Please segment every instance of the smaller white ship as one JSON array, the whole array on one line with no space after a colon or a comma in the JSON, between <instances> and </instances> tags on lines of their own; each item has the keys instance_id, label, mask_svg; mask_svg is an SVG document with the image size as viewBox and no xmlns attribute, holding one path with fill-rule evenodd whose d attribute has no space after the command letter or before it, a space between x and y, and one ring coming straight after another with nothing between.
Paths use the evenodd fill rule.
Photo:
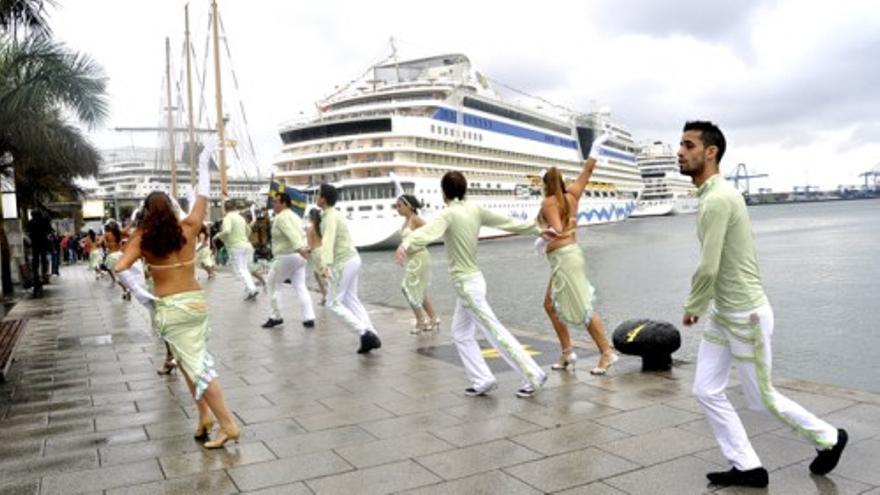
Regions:
<instances>
[{"instance_id":1,"label":"smaller white ship","mask_svg":"<svg viewBox=\"0 0 880 495\"><path fill-rule=\"evenodd\" d=\"M693 185L690 178L680 173L676 155L670 145L658 141L642 146L637 158L637 162L645 187L644 191L636 207L630 216L637 217L671 215L693 213L697 212L698 202L696 195L696 189Z\"/></svg>"}]
</instances>

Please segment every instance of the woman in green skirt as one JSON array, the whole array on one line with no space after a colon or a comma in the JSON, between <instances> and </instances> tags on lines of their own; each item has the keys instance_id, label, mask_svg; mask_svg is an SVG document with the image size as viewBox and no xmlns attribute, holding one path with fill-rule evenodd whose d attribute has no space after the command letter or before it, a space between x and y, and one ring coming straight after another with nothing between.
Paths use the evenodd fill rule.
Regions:
<instances>
[{"instance_id":1,"label":"woman in green skirt","mask_svg":"<svg viewBox=\"0 0 880 495\"><path fill-rule=\"evenodd\" d=\"M551 268L550 280L546 294L544 306L562 345L562 355L559 363L551 367L557 370L574 370L577 357L573 350L567 326L585 326L599 349L600 355L598 365L590 371L593 375L604 375L618 357L609 344L601 318L593 309L594 290L586 276L583 252L577 243L576 236L578 203L595 167L598 151L607 138L603 135L593 143L591 153L577 179L567 189L561 173L553 166L543 177L545 195L538 218L539 223L548 226L558 233L558 237L543 246Z\"/></svg>"},{"instance_id":2,"label":"woman in green skirt","mask_svg":"<svg viewBox=\"0 0 880 495\"><path fill-rule=\"evenodd\" d=\"M405 268L405 274L402 284L402 291L407 301L413 310L416 318L415 327L409 332L415 335L420 333L439 330L440 322L426 293L429 284L431 271L431 258L427 248L422 248L416 251L408 253ZM396 208L399 214L405 218L401 232L401 238L406 239L411 233L426 223L418 214L418 210L423 206L414 195L404 194L397 199Z\"/></svg>"}]
</instances>

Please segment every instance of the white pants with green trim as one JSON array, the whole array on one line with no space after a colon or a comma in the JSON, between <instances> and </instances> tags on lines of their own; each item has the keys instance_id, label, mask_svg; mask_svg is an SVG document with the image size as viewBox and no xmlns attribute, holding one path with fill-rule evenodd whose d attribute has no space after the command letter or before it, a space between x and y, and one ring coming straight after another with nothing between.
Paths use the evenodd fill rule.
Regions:
<instances>
[{"instance_id":1,"label":"white pants with green trim","mask_svg":"<svg viewBox=\"0 0 880 495\"><path fill-rule=\"evenodd\" d=\"M361 259L359 255L355 255L340 266L333 266L331 270L333 278L328 285L327 294L328 308L351 329L361 335L369 331L377 334L366 310L360 301L358 295L358 278L361 265Z\"/></svg>"},{"instance_id":2,"label":"white pants with green trim","mask_svg":"<svg viewBox=\"0 0 880 495\"><path fill-rule=\"evenodd\" d=\"M818 449L830 448L837 443L837 430L796 403L776 391L771 382L772 355L771 340L774 327L774 316L770 304L766 304L750 311L722 311L711 309L699 350L693 391L705 414L723 454L734 467L743 471L761 467L761 462L751 444L741 421L725 393L731 366L734 362L749 409L774 415L801 435Z\"/></svg>"},{"instance_id":3,"label":"white pants with green trim","mask_svg":"<svg viewBox=\"0 0 880 495\"><path fill-rule=\"evenodd\" d=\"M290 279L297 296L303 321L308 321L316 319L311 297L306 286L306 272L307 260L298 253L277 255L272 263L267 282L270 301L270 318L281 319L281 289L285 280Z\"/></svg>"},{"instance_id":4,"label":"white pants with green trim","mask_svg":"<svg viewBox=\"0 0 880 495\"><path fill-rule=\"evenodd\" d=\"M256 286L250 272L248 262L253 256L253 248L248 246L233 248L228 250L231 258L234 270L239 279L244 282L247 292L250 293L256 292Z\"/></svg>"},{"instance_id":5,"label":"white pants with green trim","mask_svg":"<svg viewBox=\"0 0 880 495\"><path fill-rule=\"evenodd\" d=\"M461 282L457 281L453 283L458 294L451 326L453 339L469 380L476 389L485 389L496 381L484 358L476 338L475 331L478 327L482 333L512 369L518 373L524 386L539 388L546 375L519 342L499 321L486 300L486 281L481 274Z\"/></svg>"}]
</instances>

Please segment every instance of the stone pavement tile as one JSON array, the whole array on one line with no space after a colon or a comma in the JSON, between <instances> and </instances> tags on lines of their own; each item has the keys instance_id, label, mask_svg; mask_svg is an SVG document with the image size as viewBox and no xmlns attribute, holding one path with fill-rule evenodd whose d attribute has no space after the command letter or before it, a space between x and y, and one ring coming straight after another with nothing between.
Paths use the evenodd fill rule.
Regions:
<instances>
[{"instance_id":1,"label":"stone pavement tile","mask_svg":"<svg viewBox=\"0 0 880 495\"><path fill-rule=\"evenodd\" d=\"M19 459L17 460L39 457L43 456L43 447L45 442L42 438L30 439L22 439L11 441L4 439L0 444L0 461L8 459Z\"/></svg>"},{"instance_id":2,"label":"stone pavement tile","mask_svg":"<svg viewBox=\"0 0 880 495\"><path fill-rule=\"evenodd\" d=\"M597 423L633 434L641 434L692 421L701 418L697 415L666 406L661 404L595 419Z\"/></svg>"},{"instance_id":3,"label":"stone pavement tile","mask_svg":"<svg viewBox=\"0 0 880 495\"><path fill-rule=\"evenodd\" d=\"M713 448L717 445L714 440L707 437L676 428L668 428L596 446L602 450L639 464L647 466Z\"/></svg>"},{"instance_id":4,"label":"stone pavement tile","mask_svg":"<svg viewBox=\"0 0 880 495\"><path fill-rule=\"evenodd\" d=\"M93 375L89 380L89 382L92 386L106 384L132 382L146 380L154 380L158 377L155 371L142 371L142 372L131 374L125 374L121 373L113 374Z\"/></svg>"},{"instance_id":5,"label":"stone pavement tile","mask_svg":"<svg viewBox=\"0 0 880 495\"><path fill-rule=\"evenodd\" d=\"M48 413L43 412L33 414L21 415L10 418L0 420L0 435L4 434L8 431L24 428L34 428L48 425Z\"/></svg>"},{"instance_id":6,"label":"stone pavement tile","mask_svg":"<svg viewBox=\"0 0 880 495\"><path fill-rule=\"evenodd\" d=\"M557 495L626 495L626 492L621 491L602 482L595 482L588 484L573 488L565 491L557 492Z\"/></svg>"},{"instance_id":7,"label":"stone pavement tile","mask_svg":"<svg viewBox=\"0 0 880 495\"><path fill-rule=\"evenodd\" d=\"M140 400L165 400L170 396L169 392L166 388L165 390L156 390L134 391L123 393L108 394L110 393L91 394L92 400L95 406L118 403L128 402L132 402Z\"/></svg>"},{"instance_id":8,"label":"stone pavement tile","mask_svg":"<svg viewBox=\"0 0 880 495\"><path fill-rule=\"evenodd\" d=\"M767 433L749 438L763 465L767 470L772 471L815 457L815 449L803 440L784 438ZM710 448L694 455L695 456L722 466L729 466L716 444L715 448Z\"/></svg>"},{"instance_id":9,"label":"stone pavement tile","mask_svg":"<svg viewBox=\"0 0 880 495\"><path fill-rule=\"evenodd\" d=\"M427 430L435 430L444 428L450 426L461 424L461 420L448 414L439 411L437 412L422 413L372 422L360 423L359 426L371 434L381 439L390 438L409 434Z\"/></svg>"},{"instance_id":10,"label":"stone pavement tile","mask_svg":"<svg viewBox=\"0 0 880 495\"><path fill-rule=\"evenodd\" d=\"M463 405L472 400L461 393L440 392L417 397L391 401L383 401L380 406L388 410L397 415L405 415L436 410Z\"/></svg>"},{"instance_id":11,"label":"stone pavement tile","mask_svg":"<svg viewBox=\"0 0 880 495\"><path fill-rule=\"evenodd\" d=\"M697 494L712 492L705 477L707 472L720 470L717 465L704 460L688 456L603 480L607 484L633 495L653 495L658 493L681 494Z\"/></svg>"},{"instance_id":12,"label":"stone pavement tile","mask_svg":"<svg viewBox=\"0 0 880 495\"><path fill-rule=\"evenodd\" d=\"M468 422L459 426L439 429L431 428L431 433L444 440L459 447L477 444L543 429L543 427L527 421L511 416L505 416L474 422Z\"/></svg>"},{"instance_id":13,"label":"stone pavement tile","mask_svg":"<svg viewBox=\"0 0 880 495\"><path fill-rule=\"evenodd\" d=\"M95 421L97 431L102 431L118 429L126 427L142 425L148 425L187 418L182 410L164 410L162 411L151 411L117 416L99 417Z\"/></svg>"},{"instance_id":14,"label":"stone pavement tile","mask_svg":"<svg viewBox=\"0 0 880 495\"><path fill-rule=\"evenodd\" d=\"M160 397L139 399L134 402L138 413L139 412L165 410L179 408L188 406L188 404L184 402L184 400L189 401L189 398L185 397L179 398L171 396L167 394L162 394Z\"/></svg>"},{"instance_id":15,"label":"stone pavement tile","mask_svg":"<svg viewBox=\"0 0 880 495\"><path fill-rule=\"evenodd\" d=\"M834 472L835 473L850 479L873 485L880 485L880 440L874 439L847 445L841 458L840 462Z\"/></svg>"},{"instance_id":16,"label":"stone pavement tile","mask_svg":"<svg viewBox=\"0 0 880 495\"><path fill-rule=\"evenodd\" d=\"M90 407L92 404L88 398L83 398L79 399L72 399L60 401L47 401L31 402L23 404L18 404L11 406L7 415L10 419L16 416L38 413L44 413L61 411L85 407Z\"/></svg>"},{"instance_id":17,"label":"stone pavement tile","mask_svg":"<svg viewBox=\"0 0 880 495\"><path fill-rule=\"evenodd\" d=\"M234 494L239 492L226 473L222 472L206 472L191 476L164 481L160 481L112 489L105 492L106 495L151 495L155 494L170 495L187 495L192 494L219 495Z\"/></svg>"},{"instance_id":18,"label":"stone pavement tile","mask_svg":"<svg viewBox=\"0 0 880 495\"><path fill-rule=\"evenodd\" d=\"M97 451L92 450L45 457L25 459L4 459L0 465L0 483L14 480L38 478L51 473L66 471L73 471L99 467Z\"/></svg>"},{"instance_id":19,"label":"stone pavement tile","mask_svg":"<svg viewBox=\"0 0 880 495\"><path fill-rule=\"evenodd\" d=\"M27 481L21 481L4 484L0 484L0 495L37 495L39 492L39 480L31 480Z\"/></svg>"},{"instance_id":20,"label":"stone pavement tile","mask_svg":"<svg viewBox=\"0 0 880 495\"><path fill-rule=\"evenodd\" d=\"M478 473L537 459L541 455L507 440L500 440L493 442L425 456L421 456L415 459L418 463L447 480L459 478Z\"/></svg>"},{"instance_id":21,"label":"stone pavement tile","mask_svg":"<svg viewBox=\"0 0 880 495\"><path fill-rule=\"evenodd\" d=\"M500 494L509 495L537 495L541 493L537 490L501 471L496 470L452 481L445 482L403 492L406 495L444 495L453 494L486 495Z\"/></svg>"},{"instance_id":22,"label":"stone pavement tile","mask_svg":"<svg viewBox=\"0 0 880 495\"><path fill-rule=\"evenodd\" d=\"M294 416L294 419L304 428L309 431L315 431L333 428L341 426L352 425L374 420L385 419L393 416L391 413L375 405L368 405L368 406L346 409L340 409L327 413L323 413L315 415Z\"/></svg>"},{"instance_id":23,"label":"stone pavement tile","mask_svg":"<svg viewBox=\"0 0 880 495\"><path fill-rule=\"evenodd\" d=\"M521 413L528 414L532 412L539 414L547 409L540 402L533 400L526 400L519 398L512 394L506 395L500 388L487 397L468 397L464 405L441 409L446 413L465 421L478 421L500 416L517 415Z\"/></svg>"},{"instance_id":24,"label":"stone pavement tile","mask_svg":"<svg viewBox=\"0 0 880 495\"><path fill-rule=\"evenodd\" d=\"M234 468L227 471L238 488L245 491L280 485L302 480L335 474L352 470L352 466L332 452L321 452Z\"/></svg>"},{"instance_id":25,"label":"stone pavement tile","mask_svg":"<svg viewBox=\"0 0 880 495\"><path fill-rule=\"evenodd\" d=\"M296 415L302 415L307 416L331 412L331 409L316 401L306 403L293 406L275 406L251 408L244 409L240 408L235 409L235 414L246 424L251 424L285 418L290 418Z\"/></svg>"},{"instance_id":26,"label":"stone pavement tile","mask_svg":"<svg viewBox=\"0 0 880 495\"><path fill-rule=\"evenodd\" d=\"M272 454L261 441L256 443L228 444L226 448L213 450L203 449L194 453L160 457L159 461L166 478L176 478L199 473L225 469L278 459Z\"/></svg>"},{"instance_id":27,"label":"stone pavement tile","mask_svg":"<svg viewBox=\"0 0 880 495\"><path fill-rule=\"evenodd\" d=\"M53 412L49 414L49 424L56 424L64 422L110 416L125 415L137 412L134 403L121 403L110 405L74 409L61 412Z\"/></svg>"},{"instance_id":28,"label":"stone pavement tile","mask_svg":"<svg viewBox=\"0 0 880 495\"><path fill-rule=\"evenodd\" d=\"M45 476L42 481L41 490L41 495L50 495L70 493L79 493L89 491L96 491L164 479L157 460L149 460L134 463L54 475Z\"/></svg>"},{"instance_id":29,"label":"stone pavement tile","mask_svg":"<svg viewBox=\"0 0 880 495\"><path fill-rule=\"evenodd\" d=\"M558 491L577 486L638 468L639 466L628 461L592 448L581 450L522 464L504 469L507 473L544 492Z\"/></svg>"},{"instance_id":30,"label":"stone pavement tile","mask_svg":"<svg viewBox=\"0 0 880 495\"><path fill-rule=\"evenodd\" d=\"M848 408L834 412L822 418L822 419L839 428L846 429L850 437L850 441L857 441L880 436L880 405L866 404L858 404Z\"/></svg>"},{"instance_id":31,"label":"stone pavement tile","mask_svg":"<svg viewBox=\"0 0 880 495\"><path fill-rule=\"evenodd\" d=\"M347 426L333 429L272 438L265 440L266 445L280 458L290 457L310 453L333 449L375 441L377 439L358 426Z\"/></svg>"},{"instance_id":32,"label":"stone pavement tile","mask_svg":"<svg viewBox=\"0 0 880 495\"><path fill-rule=\"evenodd\" d=\"M154 423L142 426L150 440L156 440L160 439L186 435L194 432L196 428L195 424L198 420L184 417L178 419Z\"/></svg>"},{"instance_id":33,"label":"stone pavement tile","mask_svg":"<svg viewBox=\"0 0 880 495\"><path fill-rule=\"evenodd\" d=\"M19 439L24 440L31 439L44 438L52 436L58 436L80 434L95 432L94 424L94 420L89 419L85 420L78 420L54 425L31 427L21 427L2 432L5 441Z\"/></svg>"},{"instance_id":34,"label":"stone pavement tile","mask_svg":"<svg viewBox=\"0 0 880 495\"><path fill-rule=\"evenodd\" d=\"M573 401L568 403L561 402L550 404L540 409L536 408L523 409L515 413L515 416L530 422L546 427L554 427L600 417L612 415L622 412L621 410L599 405L588 401Z\"/></svg>"},{"instance_id":35,"label":"stone pavement tile","mask_svg":"<svg viewBox=\"0 0 880 495\"><path fill-rule=\"evenodd\" d=\"M343 447L333 449L337 454L359 469L384 464L401 460L454 449L454 446L427 433L418 433L416 434Z\"/></svg>"},{"instance_id":36,"label":"stone pavement tile","mask_svg":"<svg viewBox=\"0 0 880 495\"><path fill-rule=\"evenodd\" d=\"M313 492L302 482L296 482L294 483L286 484L258 490L245 492L246 493L252 495L313 495Z\"/></svg>"},{"instance_id":37,"label":"stone pavement tile","mask_svg":"<svg viewBox=\"0 0 880 495\"><path fill-rule=\"evenodd\" d=\"M723 488L714 493L721 495L756 495L760 494L779 495L850 495L861 494L872 487L844 477L835 471L826 476L817 476L809 474L808 463L801 463L770 473L768 488L762 489L735 487Z\"/></svg>"},{"instance_id":38,"label":"stone pavement tile","mask_svg":"<svg viewBox=\"0 0 880 495\"><path fill-rule=\"evenodd\" d=\"M588 420L556 428L549 429L538 432L512 437L513 441L545 455L552 455L586 448L594 445L605 444L612 441L628 437L625 433L600 425Z\"/></svg>"},{"instance_id":39,"label":"stone pavement tile","mask_svg":"<svg viewBox=\"0 0 880 495\"><path fill-rule=\"evenodd\" d=\"M135 443L111 446L99 449L102 467L129 463L142 460L159 458L161 456L171 456L199 451L203 449L200 443L194 440L191 433L186 435Z\"/></svg>"},{"instance_id":40,"label":"stone pavement tile","mask_svg":"<svg viewBox=\"0 0 880 495\"><path fill-rule=\"evenodd\" d=\"M636 394L629 392L612 392L578 382L543 391L536 396L536 401L544 404L580 401L588 401L596 404L621 410L628 410L642 408L652 405L655 401L640 397Z\"/></svg>"},{"instance_id":41,"label":"stone pavement tile","mask_svg":"<svg viewBox=\"0 0 880 495\"><path fill-rule=\"evenodd\" d=\"M305 482L317 495L328 494L383 494L401 491L441 481L437 476L410 460L384 465L326 477Z\"/></svg>"},{"instance_id":42,"label":"stone pavement tile","mask_svg":"<svg viewBox=\"0 0 880 495\"><path fill-rule=\"evenodd\" d=\"M147 441L147 436L142 427L134 427L124 429L93 433L82 435L58 437L48 437L46 440L45 453L49 455L86 449L95 449L112 445L125 444L136 442Z\"/></svg>"},{"instance_id":43,"label":"stone pavement tile","mask_svg":"<svg viewBox=\"0 0 880 495\"><path fill-rule=\"evenodd\" d=\"M863 493L862 495L880 495L880 487L879 487Z\"/></svg>"},{"instance_id":44,"label":"stone pavement tile","mask_svg":"<svg viewBox=\"0 0 880 495\"><path fill-rule=\"evenodd\" d=\"M675 401L664 402L665 405L693 413L702 415L703 412L699 404L693 396L685 398L674 400Z\"/></svg>"},{"instance_id":45,"label":"stone pavement tile","mask_svg":"<svg viewBox=\"0 0 880 495\"><path fill-rule=\"evenodd\" d=\"M283 419L242 426L242 440L267 440L283 438L293 435L305 433L305 430L297 424L293 419Z\"/></svg>"}]
</instances>

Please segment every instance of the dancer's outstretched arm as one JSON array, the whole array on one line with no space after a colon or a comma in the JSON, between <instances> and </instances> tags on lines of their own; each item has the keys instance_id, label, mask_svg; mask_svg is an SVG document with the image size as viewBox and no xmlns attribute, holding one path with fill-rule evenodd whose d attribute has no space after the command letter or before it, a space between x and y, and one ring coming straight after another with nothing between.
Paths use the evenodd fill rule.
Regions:
<instances>
[{"instance_id":1,"label":"dancer's outstretched arm","mask_svg":"<svg viewBox=\"0 0 880 495\"><path fill-rule=\"evenodd\" d=\"M600 148L610 139L610 135L606 133L601 135L593 141L589 155L585 161L581 172L573 184L567 188L567 192L572 194L577 202L580 199L587 184L596 166Z\"/></svg>"}]
</instances>

